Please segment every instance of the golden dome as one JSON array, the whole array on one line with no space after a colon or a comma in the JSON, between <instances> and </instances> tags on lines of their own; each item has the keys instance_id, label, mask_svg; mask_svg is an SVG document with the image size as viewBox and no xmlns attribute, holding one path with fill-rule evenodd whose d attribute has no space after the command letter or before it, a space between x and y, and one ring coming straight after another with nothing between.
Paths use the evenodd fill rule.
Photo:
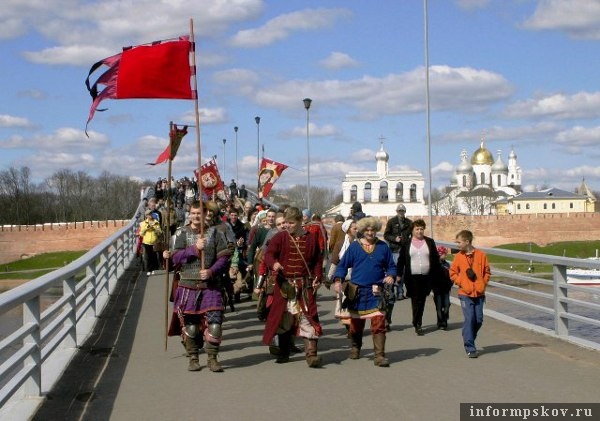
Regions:
<instances>
[{"instance_id":1,"label":"golden dome","mask_svg":"<svg viewBox=\"0 0 600 421\"><path fill-rule=\"evenodd\" d=\"M475 151L472 156L471 160L471 164L476 165L493 165L494 161L492 153L484 147L484 142L482 139L480 146L480 148Z\"/></svg>"}]
</instances>

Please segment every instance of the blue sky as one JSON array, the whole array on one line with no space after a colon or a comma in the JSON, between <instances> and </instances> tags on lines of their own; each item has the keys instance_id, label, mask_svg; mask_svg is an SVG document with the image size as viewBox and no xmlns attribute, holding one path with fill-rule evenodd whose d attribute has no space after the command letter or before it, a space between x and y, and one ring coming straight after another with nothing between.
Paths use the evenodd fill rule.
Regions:
<instances>
[{"instance_id":1,"label":"blue sky","mask_svg":"<svg viewBox=\"0 0 600 421\"><path fill-rule=\"evenodd\" d=\"M131 0L4 0L0 13L0 92L0 168L30 166L33 180L40 181L62 168L98 174L104 171L145 179L166 176L167 166L146 166L166 147L169 121L194 124L193 100L106 100L89 127L90 139L83 134L91 100L83 83L91 66L98 60L120 52L122 47L188 34L190 17L194 21L203 161L216 154L226 180L239 176L239 182L255 185L257 142L265 149L265 157L290 165L275 187L307 183L306 111L301 100L307 96L313 100L309 116L311 184L339 188L347 170L375 170L374 155L383 136L391 169L416 169L428 178L425 101L424 0L331 1L301 0ZM585 178L591 188L600 191L600 95L599 82L600 0L428 0L432 179L434 188L447 184L464 148L470 154L478 148L482 135L494 157L500 149L505 163L510 149L515 149L526 189L547 185L572 190ZM197 161L195 132L190 131L173 163L174 176L191 175ZM259 138L254 116L261 116ZM238 126L237 147L233 126Z\"/></svg>"}]
</instances>

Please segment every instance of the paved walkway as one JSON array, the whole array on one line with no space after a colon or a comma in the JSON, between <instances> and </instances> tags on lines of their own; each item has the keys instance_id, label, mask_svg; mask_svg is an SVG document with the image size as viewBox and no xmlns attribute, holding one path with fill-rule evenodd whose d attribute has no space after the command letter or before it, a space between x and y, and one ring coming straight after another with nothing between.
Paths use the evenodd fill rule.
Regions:
<instances>
[{"instance_id":1,"label":"paved walkway","mask_svg":"<svg viewBox=\"0 0 600 421\"><path fill-rule=\"evenodd\" d=\"M462 349L460 308L452 305L450 331L436 331L432 301L427 304L425 321L426 335L418 338L410 325L410 304L408 300L397 303L394 315L394 331L388 334L387 349L391 368L374 367L372 360L372 343L367 335L361 360L348 360L349 345L342 328L332 317L334 304L332 292L322 289L319 308L325 332L318 345L325 364L322 369L308 369L302 355L295 355L289 364L276 365L260 341L263 325L255 317L253 302L239 303L236 314L228 311L220 359L225 369L225 373L212 373L204 366L200 372L188 372L186 358L178 338L168 338L168 350L163 349L165 274L147 277L133 272L128 279L122 280L110 304L109 314L101 320L95 335L35 416L35 420L226 420L295 420L458 420L460 402L598 402L600 387L600 353L486 318L478 342L481 352L480 359L468 359ZM206 355L201 354L201 363L205 364Z\"/></svg>"}]
</instances>

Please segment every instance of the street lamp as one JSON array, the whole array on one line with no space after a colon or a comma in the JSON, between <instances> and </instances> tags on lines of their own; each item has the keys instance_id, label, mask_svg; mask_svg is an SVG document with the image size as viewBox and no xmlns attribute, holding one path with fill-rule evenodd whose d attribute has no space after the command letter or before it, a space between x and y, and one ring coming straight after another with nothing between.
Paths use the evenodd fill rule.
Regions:
<instances>
[{"instance_id":1,"label":"street lamp","mask_svg":"<svg viewBox=\"0 0 600 421\"><path fill-rule=\"evenodd\" d=\"M236 126L234 127L235 137L235 152L236 172L236 183L239 183L239 179L238 160L238 126Z\"/></svg>"},{"instance_id":2,"label":"street lamp","mask_svg":"<svg viewBox=\"0 0 600 421\"><path fill-rule=\"evenodd\" d=\"M226 161L225 162L226 157L225 153L226 149L225 147L226 143L226 139L225 138L221 141L223 141L223 179L226 183L225 169Z\"/></svg>"},{"instance_id":3,"label":"street lamp","mask_svg":"<svg viewBox=\"0 0 600 421\"><path fill-rule=\"evenodd\" d=\"M256 115L255 120L257 127L257 196L259 193L259 186L258 175L260 171L260 163L259 159L260 151L260 132L259 128L261 117L257 116Z\"/></svg>"},{"instance_id":4,"label":"street lamp","mask_svg":"<svg viewBox=\"0 0 600 421\"><path fill-rule=\"evenodd\" d=\"M309 135L309 110L311 105L312 99L308 98L303 99L304 106L306 110L306 136L307 158L307 207L310 211L311 209L310 192L311 188L310 175L310 158Z\"/></svg>"}]
</instances>

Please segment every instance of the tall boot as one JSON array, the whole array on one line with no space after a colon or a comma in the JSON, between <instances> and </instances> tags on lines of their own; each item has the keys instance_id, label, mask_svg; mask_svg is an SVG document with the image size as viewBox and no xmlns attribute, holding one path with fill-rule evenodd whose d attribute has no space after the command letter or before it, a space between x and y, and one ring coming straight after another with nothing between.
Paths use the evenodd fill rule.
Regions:
<instances>
[{"instance_id":1,"label":"tall boot","mask_svg":"<svg viewBox=\"0 0 600 421\"><path fill-rule=\"evenodd\" d=\"M292 333L293 332L289 331L282 334L278 334L277 336L279 344L279 353L275 363L281 364L289 362L290 353L291 339Z\"/></svg>"},{"instance_id":2,"label":"tall boot","mask_svg":"<svg viewBox=\"0 0 600 421\"><path fill-rule=\"evenodd\" d=\"M189 358L188 371L200 371L201 368L199 364L199 349L195 338L191 338L186 335L184 344Z\"/></svg>"},{"instance_id":3,"label":"tall boot","mask_svg":"<svg viewBox=\"0 0 600 421\"><path fill-rule=\"evenodd\" d=\"M207 342L205 347L207 354L207 365L210 371L215 372L222 372L224 371L222 367L217 358L219 349L219 345L217 345Z\"/></svg>"},{"instance_id":4,"label":"tall boot","mask_svg":"<svg viewBox=\"0 0 600 421\"><path fill-rule=\"evenodd\" d=\"M322 362L321 357L317 355L317 339L308 339L304 338L304 342L306 359L308 366L312 368L318 368L322 366Z\"/></svg>"},{"instance_id":5,"label":"tall boot","mask_svg":"<svg viewBox=\"0 0 600 421\"><path fill-rule=\"evenodd\" d=\"M351 350L349 356L350 359L359 359L363 341L363 333L362 331L360 332L351 332Z\"/></svg>"},{"instance_id":6,"label":"tall boot","mask_svg":"<svg viewBox=\"0 0 600 421\"><path fill-rule=\"evenodd\" d=\"M381 333L372 335L374 348L374 365L381 367L389 367L389 362L385 355L385 345L386 337L384 333Z\"/></svg>"}]
</instances>

